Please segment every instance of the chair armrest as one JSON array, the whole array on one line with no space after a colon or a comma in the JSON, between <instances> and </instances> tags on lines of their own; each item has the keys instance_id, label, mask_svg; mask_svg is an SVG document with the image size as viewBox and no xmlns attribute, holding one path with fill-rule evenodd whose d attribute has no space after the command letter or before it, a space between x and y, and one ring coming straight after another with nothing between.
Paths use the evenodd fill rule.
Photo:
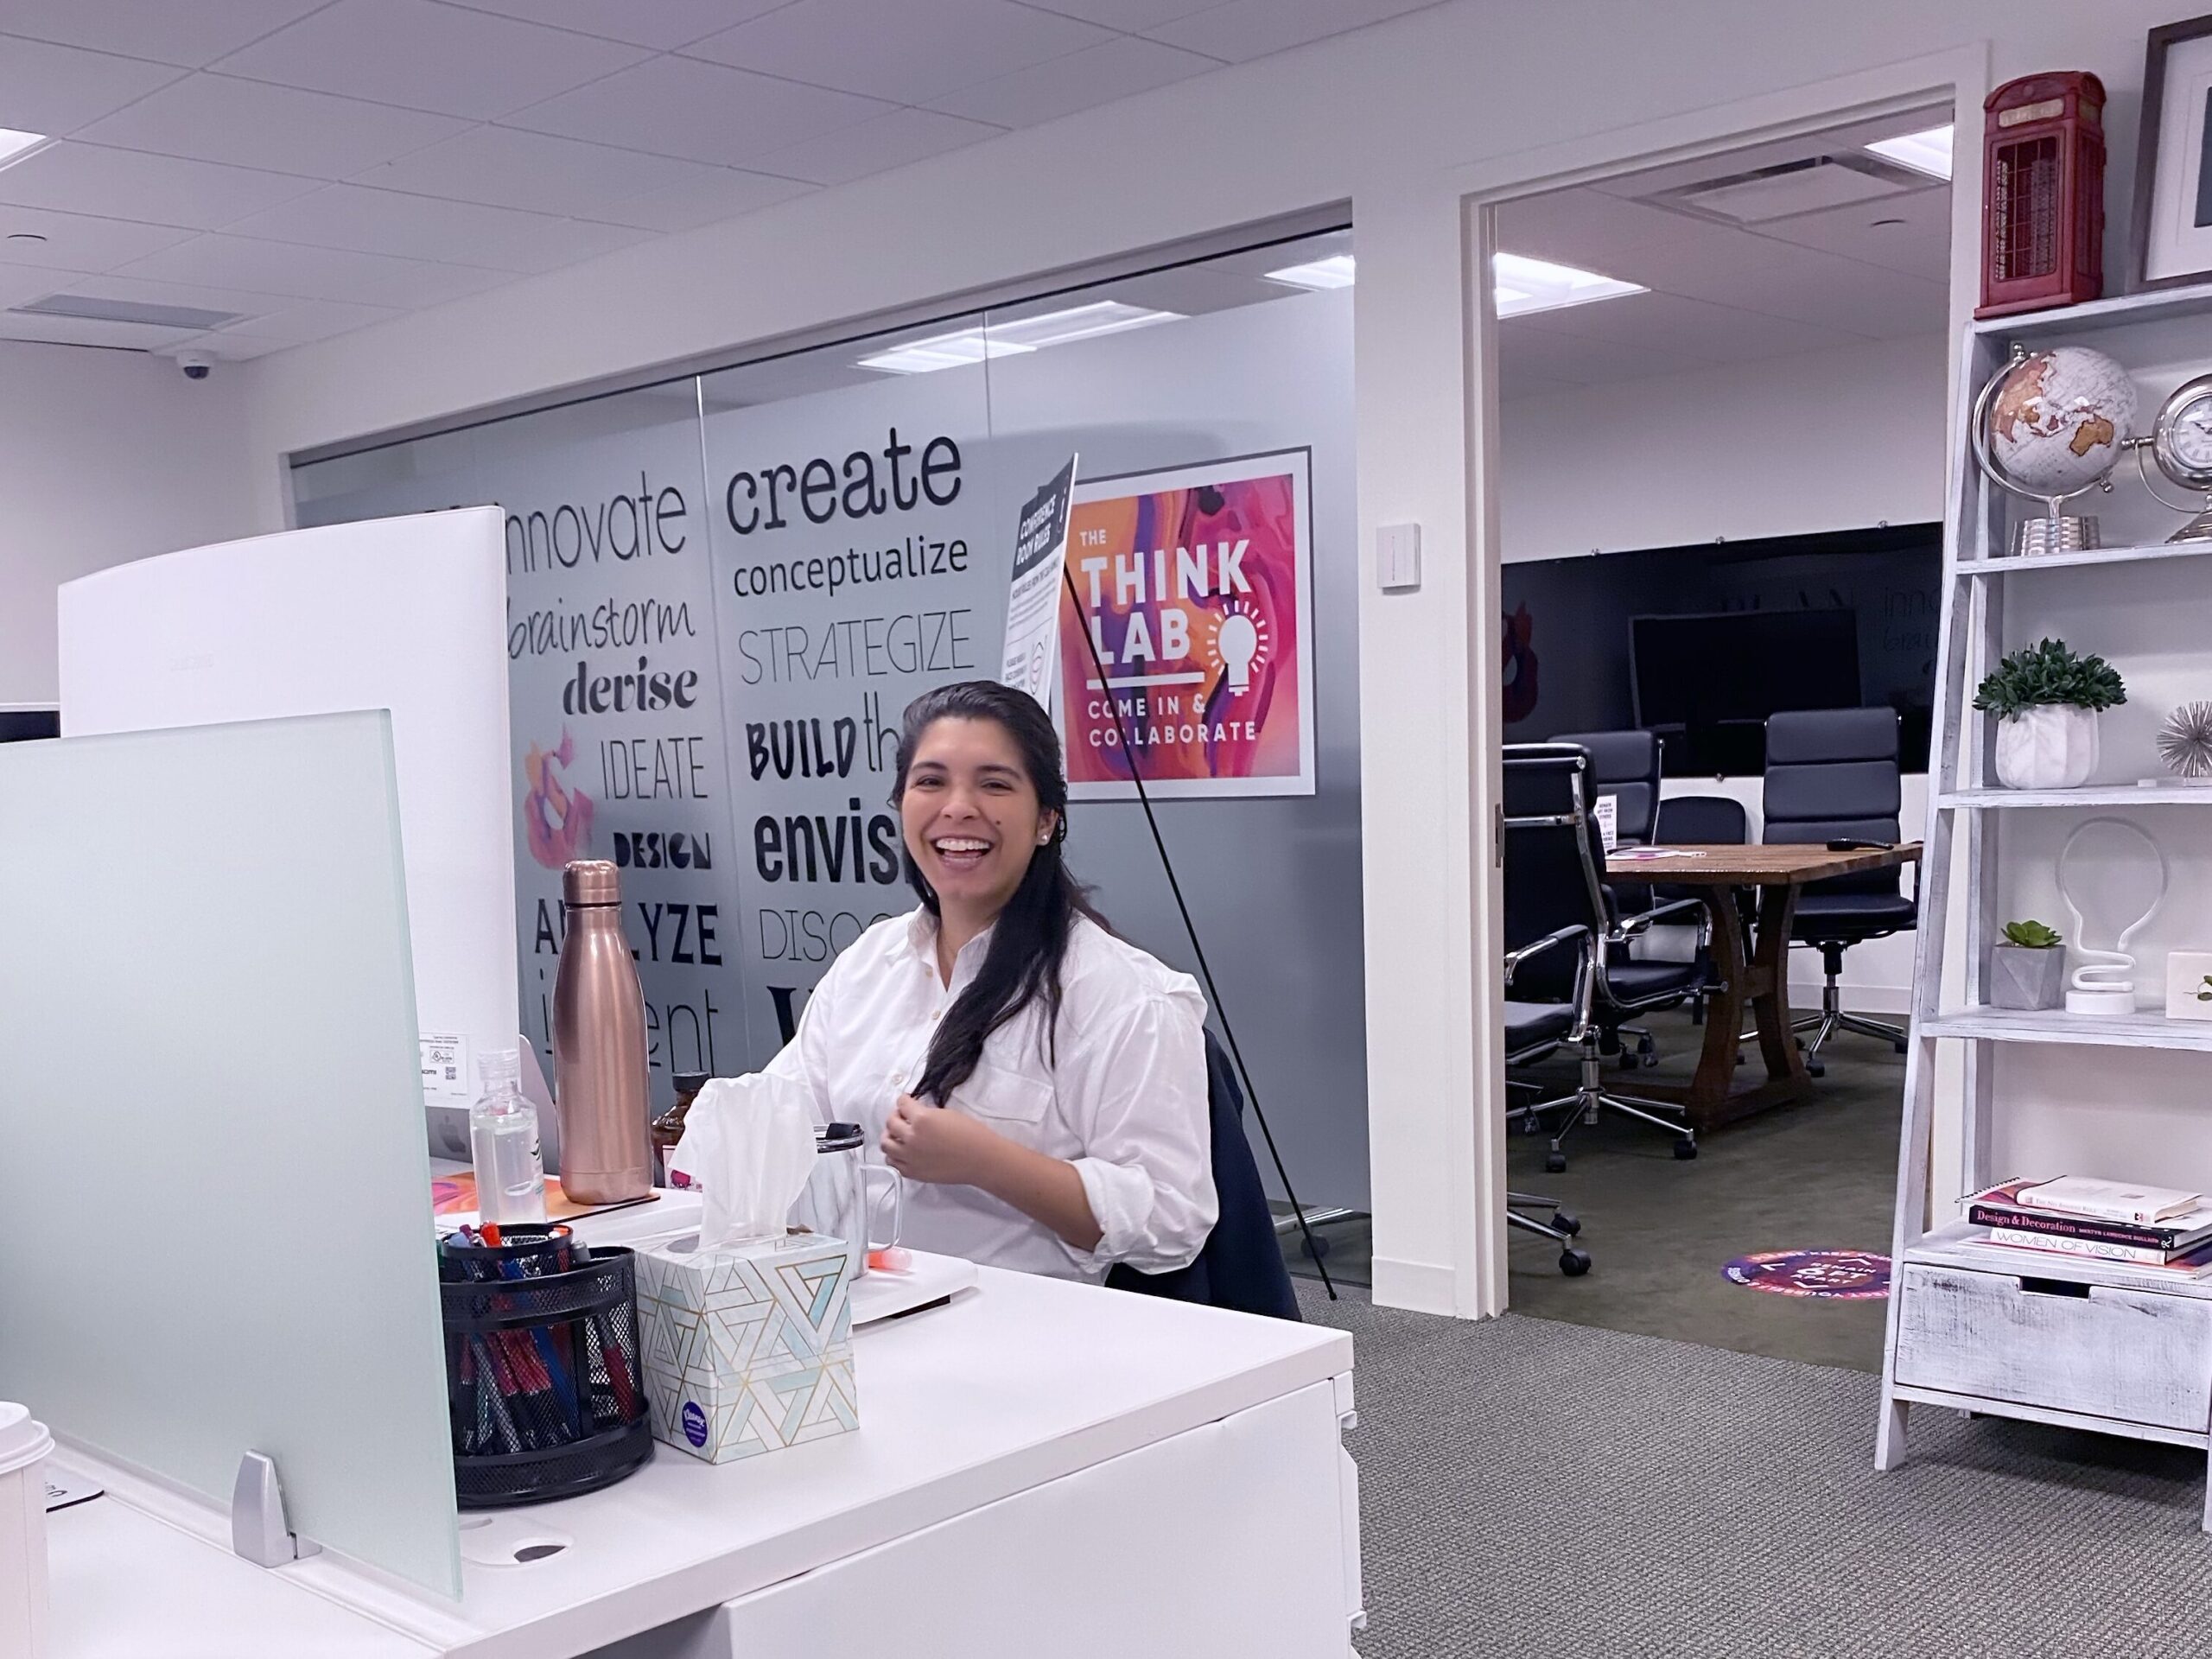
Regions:
<instances>
[{"instance_id":1,"label":"chair armrest","mask_svg":"<svg viewBox=\"0 0 2212 1659\"><path fill-rule=\"evenodd\" d=\"M1637 936L1670 915L1679 912L1692 911L1705 914L1706 907L1703 899L1693 898L1670 901L1649 911L1620 919L1616 925L1610 937L1613 942L1623 942Z\"/></svg>"},{"instance_id":2,"label":"chair armrest","mask_svg":"<svg viewBox=\"0 0 2212 1659\"><path fill-rule=\"evenodd\" d=\"M1505 955L1503 961L1505 982L1510 985L1514 974L1522 963L1545 951L1563 944L1590 938L1591 930L1584 925L1569 925Z\"/></svg>"}]
</instances>

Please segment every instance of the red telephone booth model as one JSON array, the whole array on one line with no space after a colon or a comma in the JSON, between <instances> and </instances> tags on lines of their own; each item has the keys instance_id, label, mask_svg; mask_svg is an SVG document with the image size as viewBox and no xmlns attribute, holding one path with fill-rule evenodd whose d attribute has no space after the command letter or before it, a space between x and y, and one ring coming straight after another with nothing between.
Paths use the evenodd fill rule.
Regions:
<instances>
[{"instance_id":1,"label":"red telephone booth model","mask_svg":"<svg viewBox=\"0 0 2212 1659\"><path fill-rule=\"evenodd\" d=\"M1986 318L2093 300L2101 296L2104 150L2101 122L2105 91L2094 73L2066 72L2026 77L2001 85L1986 98L1984 161L1981 302L1974 315Z\"/></svg>"}]
</instances>

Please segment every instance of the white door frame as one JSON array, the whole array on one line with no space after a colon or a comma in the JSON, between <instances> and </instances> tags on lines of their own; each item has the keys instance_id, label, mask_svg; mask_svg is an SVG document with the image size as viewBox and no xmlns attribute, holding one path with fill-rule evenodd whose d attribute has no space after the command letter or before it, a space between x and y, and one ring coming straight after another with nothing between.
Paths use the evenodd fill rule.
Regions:
<instances>
[{"instance_id":1,"label":"white door frame","mask_svg":"<svg viewBox=\"0 0 2212 1659\"><path fill-rule=\"evenodd\" d=\"M1916 106L1949 101L1962 139L1952 191L1951 333L1970 315L1975 296L1980 195L1977 118L1990 82L1987 42L1440 171L1424 183L1354 195L1361 270L1356 296L1362 545L1371 549L1379 526L1408 520L1423 524L1423 595L1362 594L1362 705L1368 709L1422 708L1400 741L1372 723L1362 735L1364 799L1395 803L1389 821L1369 810L1365 824L1370 1141L1374 1177L1375 1301L1471 1319L1495 1315L1507 1306L1499 844L1501 549L1496 321L1487 279L1495 207L1505 201ZM1412 951L1424 971L1378 976L1376 962ZM1602 1217L1592 1243L1604 1272Z\"/></svg>"}]
</instances>

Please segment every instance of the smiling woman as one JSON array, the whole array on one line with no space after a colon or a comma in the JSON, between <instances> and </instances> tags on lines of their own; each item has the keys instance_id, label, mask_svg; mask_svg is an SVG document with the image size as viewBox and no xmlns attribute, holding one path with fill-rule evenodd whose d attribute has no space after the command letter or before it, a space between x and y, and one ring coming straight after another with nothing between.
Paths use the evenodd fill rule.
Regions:
<instances>
[{"instance_id":1,"label":"smiling woman","mask_svg":"<svg viewBox=\"0 0 2212 1659\"><path fill-rule=\"evenodd\" d=\"M1203 1001L1194 983L1112 935L1063 863L1067 793L1057 735L1043 709L1026 694L993 682L963 682L925 694L906 711L894 790L908 875L922 908L876 924L839 956L810 998L796 1036L767 1069L809 1087L819 1120L861 1122L877 1158L912 1183L905 1207L906 1243L994 1265L1096 1281L1117 1261L1154 1274L1189 1264L1204 1243L1217 1215L1209 1154Z\"/></svg>"}]
</instances>

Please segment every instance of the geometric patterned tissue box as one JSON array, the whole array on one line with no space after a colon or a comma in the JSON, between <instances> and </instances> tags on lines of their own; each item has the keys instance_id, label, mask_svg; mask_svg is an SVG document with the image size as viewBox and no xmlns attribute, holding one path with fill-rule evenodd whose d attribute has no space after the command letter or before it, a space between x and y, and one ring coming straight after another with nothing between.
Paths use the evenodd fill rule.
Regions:
<instances>
[{"instance_id":1,"label":"geometric patterned tissue box","mask_svg":"<svg viewBox=\"0 0 2212 1659\"><path fill-rule=\"evenodd\" d=\"M700 1253L696 1232L637 1248L634 1254L644 1341L644 1365L656 1439L711 1463L731 1461L852 1431L859 1427L849 1295L855 1262L842 1240L804 1233L729 1249Z\"/></svg>"}]
</instances>

